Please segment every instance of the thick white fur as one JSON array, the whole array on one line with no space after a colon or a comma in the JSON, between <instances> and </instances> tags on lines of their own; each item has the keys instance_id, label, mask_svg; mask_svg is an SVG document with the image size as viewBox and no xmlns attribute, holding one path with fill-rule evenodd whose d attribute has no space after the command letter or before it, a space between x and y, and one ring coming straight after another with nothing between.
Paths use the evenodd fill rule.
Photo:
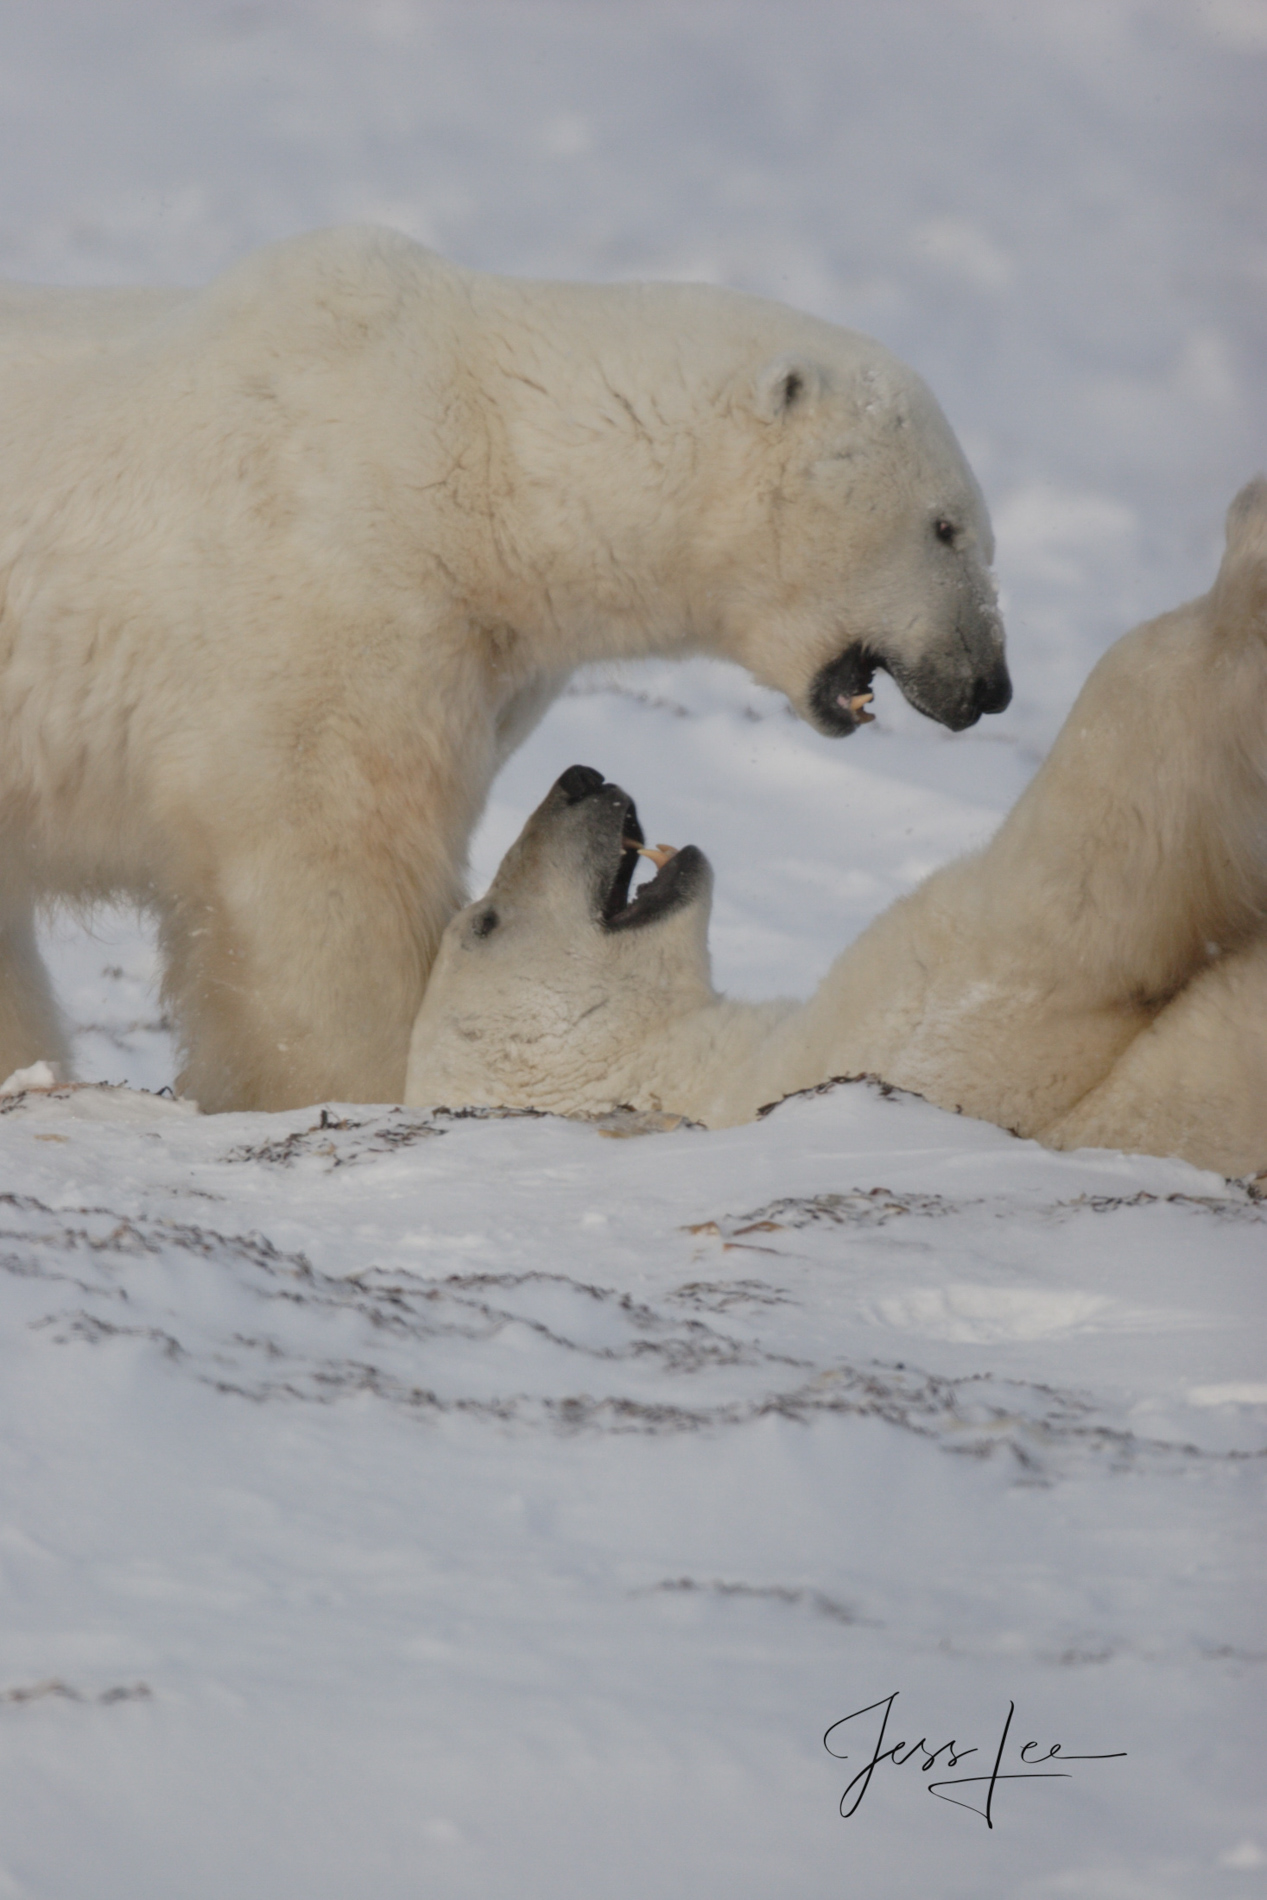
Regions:
<instances>
[{"instance_id":1,"label":"thick white fur","mask_svg":"<svg viewBox=\"0 0 1267 1900\"><path fill-rule=\"evenodd\" d=\"M868 1073L1057 1147L1096 1145L1179 1156L1236 1175L1267 1167L1267 480L1244 489L1229 513L1227 552L1212 593L1123 637L1094 668L1045 763L988 848L937 873L884 914L840 957L809 1004L742 1005L714 996L707 976L707 893L661 920L613 935L578 901L575 863L550 847L558 822L508 858L488 898L452 922L418 1020L410 1063L407 1100L527 1104L584 1114L625 1102L723 1126L753 1118L762 1105L833 1076ZM468 921L491 904L501 923L486 939L472 939Z\"/></svg>"},{"instance_id":2,"label":"thick white fur","mask_svg":"<svg viewBox=\"0 0 1267 1900\"><path fill-rule=\"evenodd\" d=\"M1002 666L986 510L946 423L920 380L869 340L762 301L708 287L532 285L460 270L388 231L322 232L257 253L202 292L0 290L0 1073L66 1051L30 935L33 904L126 894L159 913L169 999L188 1058L181 1085L208 1109L284 1106L321 1098L398 1099L410 1026L442 928L461 900L467 842L494 773L580 661L625 654L702 650L737 659L811 715L814 677L851 642L865 642L920 704L920 679L964 672L965 626L975 640L977 673ZM955 523L953 548L932 537L941 515Z\"/></svg>"}]
</instances>

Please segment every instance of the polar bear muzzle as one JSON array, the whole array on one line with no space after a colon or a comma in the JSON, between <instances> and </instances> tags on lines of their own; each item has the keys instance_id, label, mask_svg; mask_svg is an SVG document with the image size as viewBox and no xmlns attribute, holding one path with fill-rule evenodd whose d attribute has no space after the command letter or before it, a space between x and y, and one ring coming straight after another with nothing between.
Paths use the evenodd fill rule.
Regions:
<instances>
[{"instance_id":1,"label":"polar bear muzzle","mask_svg":"<svg viewBox=\"0 0 1267 1900\"><path fill-rule=\"evenodd\" d=\"M584 814L569 813L569 828L574 831L579 820L585 832L585 850L595 916L605 934L633 930L664 919L683 908L707 889L710 881L708 863L698 848L690 844L676 851L657 867L656 875L631 896L632 880L645 839L633 799L618 786L604 781L593 768L573 766L555 784L572 805L585 801Z\"/></svg>"},{"instance_id":2,"label":"polar bear muzzle","mask_svg":"<svg viewBox=\"0 0 1267 1900\"><path fill-rule=\"evenodd\" d=\"M810 688L809 701L814 725L828 736L847 736L872 717L858 705L869 692L876 671L888 672L906 699L918 711L956 732L974 725L982 715L1002 712L1011 702L1012 686L1005 658L996 649L978 658L973 649L978 643L958 629L963 660L958 664L939 654L911 664L895 655L881 655L862 642L853 644L819 670Z\"/></svg>"},{"instance_id":3,"label":"polar bear muzzle","mask_svg":"<svg viewBox=\"0 0 1267 1900\"><path fill-rule=\"evenodd\" d=\"M712 872L707 860L696 846L647 848L633 799L594 768L574 764L561 774L507 853L485 898L461 914L467 948L504 936L503 925L509 916L530 917L553 905L556 925L569 915L578 927L583 917L602 938L632 931L662 921L711 896ZM640 854L656 863L656 875L635 892L632 885Z\"/></svg>"},{"instance_id":4,"label":"polar bear muzzle","mask_svg":"<svg viewBox=\"0 0 1267 1900\"><path fill-rule=\"evenodd\" d=\"M909 703L919 711L955 732L973 726L983 714L999 713L1009 705L1013 689L1005 660L1000 654L975 665L970 660L962 667L951 667L940 659L909 666L896 659L883 663ZM966 640L961 633L966 654L969 650Z\"/></svg>"}]
</instances>

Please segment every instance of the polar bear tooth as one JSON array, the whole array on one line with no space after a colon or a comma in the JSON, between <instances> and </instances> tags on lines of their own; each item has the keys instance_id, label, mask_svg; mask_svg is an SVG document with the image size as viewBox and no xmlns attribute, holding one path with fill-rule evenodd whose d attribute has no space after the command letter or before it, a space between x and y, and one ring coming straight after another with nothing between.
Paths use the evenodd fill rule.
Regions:
<instances>
[{"instance_id":1,"label":"polar bear tooth","mask_svg":"<svg viewBox=\"0 0 1267 1900\"><path fill-rule=\"evenodd\" d=\"M669 860L677 854L677 847L661 843L654 847L645 846L627 838L622 838L623 848L636 850L641 855L652 861L658 869L663 867Z\"/></svg>"}]
</instances>

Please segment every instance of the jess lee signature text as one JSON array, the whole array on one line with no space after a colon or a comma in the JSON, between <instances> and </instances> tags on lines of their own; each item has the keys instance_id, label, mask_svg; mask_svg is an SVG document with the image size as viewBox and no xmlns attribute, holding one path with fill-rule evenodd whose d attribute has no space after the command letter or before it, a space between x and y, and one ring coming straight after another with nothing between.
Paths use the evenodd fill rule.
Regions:
<instances>
[{"instance_id":1,"label":"jess lee signature text","mask_svg":"<svg viewBox=\"0 0 1267 1900\"><path fill-rule=\"evenodd\" d=\"M840 1812L843 1818L851 1818L859 1808L878 1765L885 1762L901 1768L916 1759L924 1775L938 1765L951 1770L969 1756L982 1754L978 1746L963 1746L955 1739L933 1746L926 1737L909 1744L905 1739L885 1746L886 1731L898 1691L856 1711L832 1724L824 1735L824 1747L839 1760L850 1759L842 1744L847 1739L860 1740L867 1730L861 1719L880 1712L878 1734L867 1758L841 1795ZM1023 1768L1004 1770L1005 1753L1016 1707L1010 1702L989 1772L928 1781L925 1790L939 1798L983 1816L988 1828L993 1828L992 1808L998 1784L1008 1781L1071 1778L1063 1765L1051 1768L1039 1764L1096 1761L1123 1758L1127 1750L1103 1754L1064 1754L1061 1742L1053 1742L1043 1753L1037 1740L1012 1745ZM950 1788L975 1791L981 1802L944 1792ZM847 1727L857 1721L857 1730Z\"/></svg>"}]
</instances>

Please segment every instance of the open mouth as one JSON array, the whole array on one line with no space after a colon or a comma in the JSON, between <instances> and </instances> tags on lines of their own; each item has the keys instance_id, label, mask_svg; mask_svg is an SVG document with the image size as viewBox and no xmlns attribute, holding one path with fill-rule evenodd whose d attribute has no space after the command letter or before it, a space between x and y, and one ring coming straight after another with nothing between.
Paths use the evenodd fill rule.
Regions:
<instances>
[{"instance_id":1,"label":"open mouth","mask_svg":"<svg viewBox=\"0 0 1267 1900\"><path fill-rule=\"evenodd\" d=\"M833 661L824 666L814 678L809 697L814 723L827 736L846 736L862 725L873 722L874 716L867 709L873 698L871 687L875 672L883 667L883 662L860 644L845 650Z\"/></svg>"},{"instance_id":2,"label":"open mouth","mask_svg":"<svg viewBox=\"0 0 1267 1900\"><path fill-rule=\"evenodd\" d=\"M626 796L619 836L619 855L613 876L601 903L600 914L603 929L612 932L638 928L668 915L690 901L706 870L706 862L697 847L647 846L633 800ZM640 855L656 863L656 875L631 895L632 883ZM619 788L604 787L609 792Z\"/></svg>"},{"instance_id":3,"label":"open mouth","mask_svg":"<svg viewBox=\"0 0 1267 1900\"><path fill-rule=\"evenodd\" d=\"M595 768L576 765L563 772L532 822L568 823L584 853L596 921L606 933L635 929L666 917L709 890L711 877L708 861L697 847L647 846L632 798L619 786L606 780ZM640 855L656 864L656 876L633 893L633 880Z\"/></svg>"}]
</instances>

